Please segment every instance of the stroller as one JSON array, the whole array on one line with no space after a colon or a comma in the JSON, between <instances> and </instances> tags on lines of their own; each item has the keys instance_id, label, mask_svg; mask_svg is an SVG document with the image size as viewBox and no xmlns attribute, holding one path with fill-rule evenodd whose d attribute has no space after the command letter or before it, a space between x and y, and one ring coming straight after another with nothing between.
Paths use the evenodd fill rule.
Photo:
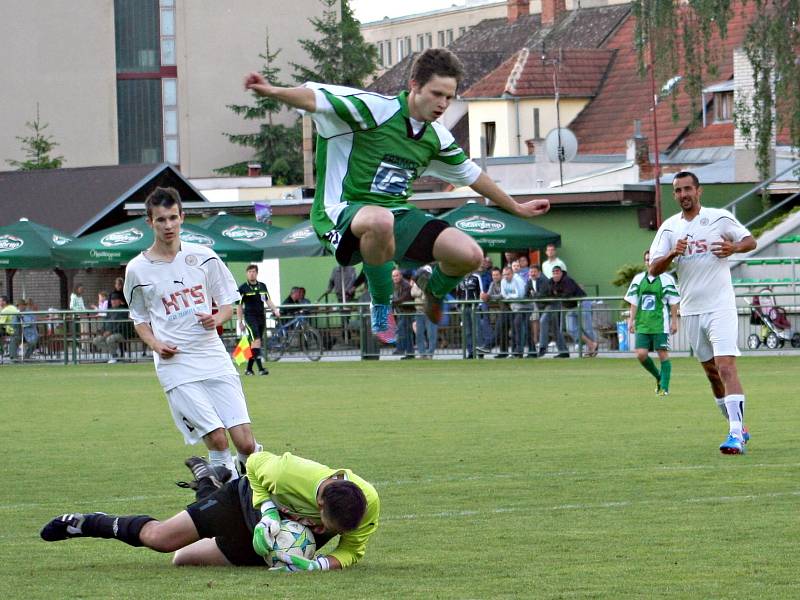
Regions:
<instances>
[{"instance_id":1,"label":"stroller","mask_svg":"<svg viewBox=\"0 0 800 600\"><path fill-rule=\"evenodd\" d=\"M750 303L751 309L750 324L761 327L759 333L751 333L747 339L747 346L751 349L756 349L763 344L770 349L775 349L784 346L788 340L793 348L800 348L800 332L791 333L791 324L784 309L775 305L771 288L765 288L755 295Z\"/></svg>"}]
</instances>

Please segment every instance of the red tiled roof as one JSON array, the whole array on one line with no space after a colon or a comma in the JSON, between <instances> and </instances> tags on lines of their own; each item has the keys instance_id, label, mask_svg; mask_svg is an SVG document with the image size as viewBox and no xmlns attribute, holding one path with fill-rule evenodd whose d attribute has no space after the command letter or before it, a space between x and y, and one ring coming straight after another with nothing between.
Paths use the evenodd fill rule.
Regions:
<instances>
[{"instance_id":1,"label":"red tiled roof","mask_svg":"<svg viewBox=\"0 0 800 600\"><path fill-rule=\"evenodd\" d=\"M617 54L598 94L570 125L579 142L579 152L589 154L623 154L626 149L626 141L633 136L634 119L641 120L642 134L650 140L651 150L655 150L651 113L651 91L649 79L639 77L636 52L633 41L635 19L630 17L604 47L610 49L617 49ZM675 144L685 132L692 119L690 98L685 92L682 84L675 99L678 119L673 121L671 97L658 104L656 112L658 124L659 149L663 151ZM749 17L755 9L754 3L747 3L744 7L738 6L728 25L728 32L724 41L715 36L711 43L716 49L720 58L715 80L727 80L733 76L732 50L742 44ZM709 139L721 139L722 129L708 132ZM703 138L698 132L695 140L698 145ZM656 85L659 89L663 82Z\"/></svg>"},{"instance_id":2,"label":"red tiled roof","mask_svg":"<svg viewBox=\"0 0 800 600\"><path fill-rule=\"evenodd\" d=\"M548 53L547 60L542 62L541 53L524 48L518 52L466 91L463 98L495 98L507 94L519 97L552 97L554 93L553 68L552 60L559 55L554 52ZM560 67L558 71L559 90L562 97L590 97L595 95L615 54L614 50L591 48L565 49L560 54Z\"/></svg>"},{"instance_id":3,"label":"red tiled roof","mask_svg":"<svg viewBox=\"0 0 800 600\"><path fill-rule=\"evenodd\" d=\"M734 141L734 126L732 122L724 122L722 123L711 123L703 127L701 123L687 134L685 138L680 141L679 146L681 149L704 148L727 146L732 146Z\"/></svg>"}]
</instances>

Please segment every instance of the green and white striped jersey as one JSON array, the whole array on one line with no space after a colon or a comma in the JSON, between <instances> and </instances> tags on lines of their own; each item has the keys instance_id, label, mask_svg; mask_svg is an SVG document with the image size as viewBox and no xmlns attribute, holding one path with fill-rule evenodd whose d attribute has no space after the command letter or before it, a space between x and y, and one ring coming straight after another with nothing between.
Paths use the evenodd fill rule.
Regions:
<instances>
[{"instance_id":1,"label":"green and white striped jersey","mask_svg":"<svg viewBox=\"0 0 800 600\"><path fill-rule=\"evenodd\" d=\"M333 228L346 205L354 202L378 205L391 209L407 207L412 182L423 175L433 176L458 186L470 185L478 179L481 171L455 142L453 135L438 122L419 122L410 117L406 92L390 97L346 87L309 82L304 85L315 91L317 110L309 115L315 122L318 133L316 153L317 185L311 217L317 232L321 234Z\"/></svg>"},{"instance_id":2,"label":"green and white striped jersey","mask_svg":"<svg viewBox=\"0 0 800 600\"><path fill-rule=\"evenodd\" d=\"M680 297L677 285L674 278L668 272L655 277L648 276L647 272L641 272L634 277L626 293L624 298L628 303L637 307L635 319L635 332L645 334L670 333L670 305L680 303Z\"/></svg>"}]
</instances>

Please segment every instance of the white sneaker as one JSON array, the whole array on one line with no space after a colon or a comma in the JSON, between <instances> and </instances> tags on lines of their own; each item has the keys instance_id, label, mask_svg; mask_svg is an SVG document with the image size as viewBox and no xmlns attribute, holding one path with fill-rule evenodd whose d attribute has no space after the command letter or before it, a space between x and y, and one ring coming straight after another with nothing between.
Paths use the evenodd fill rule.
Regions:
<instances>
[{"instance_id":1,"label":"white sneaker","mask_svg":"<svg viewBox=\"0 0 800 600\"><path fill-rule=\"evenodd\" d=\"M107 362L107 364L115 364L118 362L116 358L112 357Z\"/></svg>"}]
</instances>

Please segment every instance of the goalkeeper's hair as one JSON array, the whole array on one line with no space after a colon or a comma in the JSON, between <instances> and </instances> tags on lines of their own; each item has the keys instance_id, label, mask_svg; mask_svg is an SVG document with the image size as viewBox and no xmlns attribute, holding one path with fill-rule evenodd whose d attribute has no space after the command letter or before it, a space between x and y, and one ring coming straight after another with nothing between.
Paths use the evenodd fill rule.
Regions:
<instances>
[{"instance_id":1,"label":"goalkeeper's hair","mask_svg":"<svg viewBox=\"0 0 800 600\"><path fill-rule=\"evenodd\" d=\"M364 493L355 483L343 480L332 480L322 491L321 498L324 503L324 509L327 515L344 531L350 531L356 529L364 517L367 503Z\"/></svg>"},{"instance_id":2,"label":"goalkeeper's hair","mask_svg":"<svg viewBox=\"0 0 800 600\"><path fill-rule=\"evenodd\" d=\"M153 207L159 206L168 209L177 204L180 213L183 213L181 198L177 190L171 187L156 187L147 197L145 201L145 206L148 217L152 217L152 213Z\"/></svg>"}]
</instances>

